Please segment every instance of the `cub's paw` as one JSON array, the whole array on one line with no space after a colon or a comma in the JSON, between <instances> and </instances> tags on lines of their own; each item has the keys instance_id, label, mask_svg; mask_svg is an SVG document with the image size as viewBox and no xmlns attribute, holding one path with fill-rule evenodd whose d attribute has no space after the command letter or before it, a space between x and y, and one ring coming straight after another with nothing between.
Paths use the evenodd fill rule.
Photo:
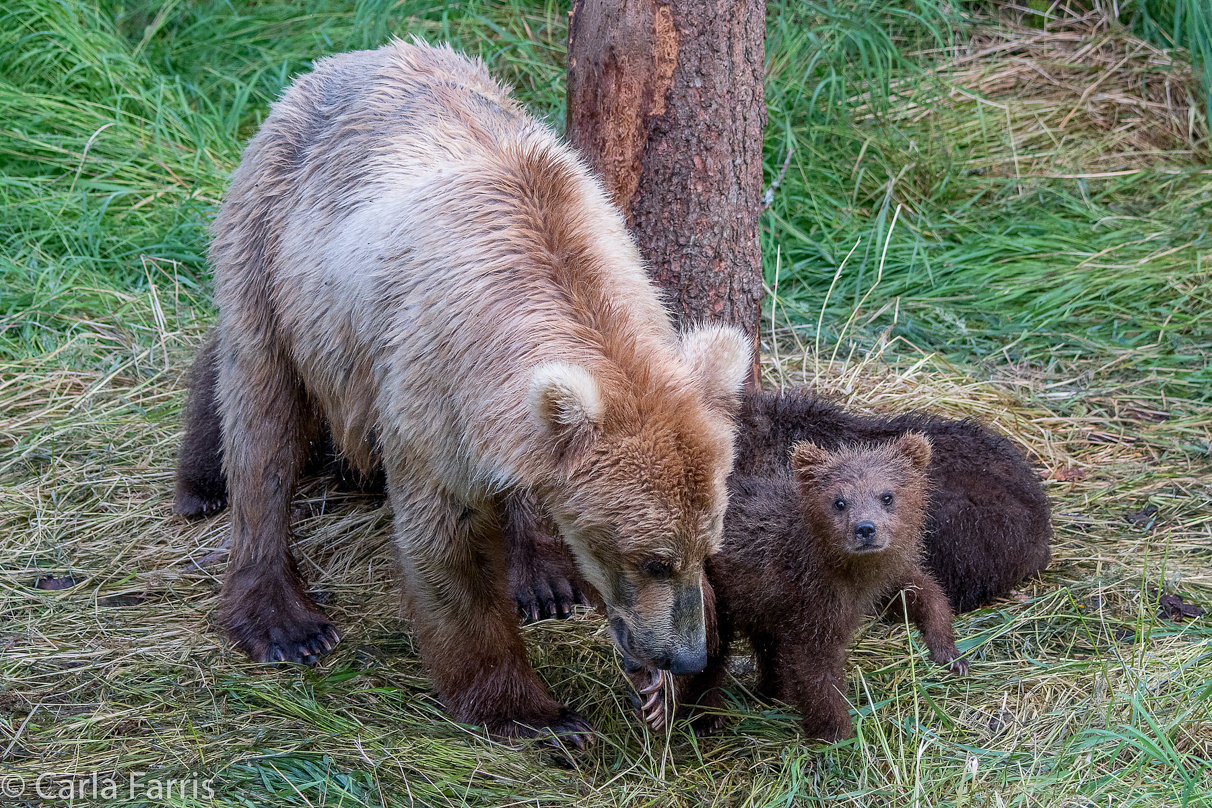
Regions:
<instances>
[{"instance_id":1,"label":"cub's paw","mask_svg":"<svg viewBox=\"0 0 1212 808\"><path fill-rule=\"evenodd\" d=\"M307 595L289 590L284 592L260 593L248 592L223 608L220 618L233 642L254 661L265 663L300 663L311 665L337 645L340 636L336 628Z\"/></svg>"},{"instance_id":2,"label":"cub's paw","mask_svg":"<svg viewBox=\"0 0 1212 808\"><path fill-rule=\"evenodd\" d=\"M571 747L582 751L595 742L596 736L594 729L580 714L569 708L561 706L555 717L546 722L516 721L502 731L491 733L503 736L538 740L559 747Z\"/></svg>"},{"instance_id":3,"label":"cub's paw","mask_svg":"<svg viewBox=\"0 0 1212 808\"><path fill-rule=\"evenodd\" d=\"M528 623L550 618L565 619L571 615L573 607L577 605L592 607L591 601L582 590L582 585L571 558L555 557L554 553L533 554L530 558L515 560L509 571L509 580L513 598L522 621Z\"/></svg>"},{"instance_id":4,"label":"cub's paw","mask_svg":"<svg viewBox=\"0 0 1212 808\"><path fill-rule=\"evenodd\" d=\"M225 492L207 495L197 492L185 490L178 490L175 495L172 512L192 519L210 516L218 513L227 507L228 500Z\"/></svg>"},{"instance_id":5,"label":"cub's paw","mask_svg":"<svg viewBox=\"0 0 1212 808\"><path fill-rule=\"evenodd\" d=\"M938 664L944 667L947 672L959 676L967 676L969 668L969 661L960 655L957 649L952 647L943 649L935 649L931 654L932 659Z\"/></svg>"},{"instance_id":6,"label":"cub's paw","mask_svg":"<svg viewBox=\"0 0 1212 808\"><path fill-rule=\"evenodd\" d=\"M964 676L968 675L969 669L969 661L964 657L959 657L946 664L946 670L951 673L958 676Z\"/></svg>"},{"instance_id":7,"label":"cub's paw","mask_svg":"<svg viewBox=\"0 0 1212 808\"><path fill-rule=\"evenodd\" d=\"M724 728L724 717L715 713L699 712L691 719L691 729L697 737L704 737L717 734Z\"/></svg>"},{"instance_id":8,"label":"cub's paw","mask_svg":"<svg viewBox=\"0 0 1212 808\"><path fill-rule=\"evenodd\" d=\"M848 718L844 721L814 720L806 719L800 723L805 736L827 743L832 743L851 738L855 735L852 722Z\"/></svg>"}]
</instances>

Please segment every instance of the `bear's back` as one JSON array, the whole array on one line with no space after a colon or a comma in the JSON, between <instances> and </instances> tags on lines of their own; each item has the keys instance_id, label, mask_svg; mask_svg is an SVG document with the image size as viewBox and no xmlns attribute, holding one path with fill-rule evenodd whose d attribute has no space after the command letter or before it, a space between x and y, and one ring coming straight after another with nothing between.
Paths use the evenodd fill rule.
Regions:
<instances>
[{"instance_id":1,"label":"bear's back","mask_svg":"<svg viewBox=\"0 0 1212 808\"><path fill-rule=\"evenodd\" d=\"M648 279L619 213L586 168L553 133L526 114L478 63L444 48L396 42L377 50L344 54L322 60L283 95L246 151L215 224L212 252L222 331L272 343L287 355L333 428L334 440L347 450L372 439L413 444L416 451L458 459L462 475L481 477L535 456L536 427L525 403L532 370L553 359L591 370L606 390L629 396L633 386L674 390L687 386L671 322ZM474 471L485 452L497 459Z\"/></svg>"}]
</instances>

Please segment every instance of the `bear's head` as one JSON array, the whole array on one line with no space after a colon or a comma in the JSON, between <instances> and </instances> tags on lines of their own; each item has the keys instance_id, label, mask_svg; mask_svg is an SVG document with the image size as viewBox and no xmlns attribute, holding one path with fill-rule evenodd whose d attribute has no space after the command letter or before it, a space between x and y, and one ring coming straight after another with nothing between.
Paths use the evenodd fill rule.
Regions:
<instances>
[{"instance_id":1,"label":"bear's head","mask_svg":"<svg viewBox=\"0 0 1212 808\"><path fill-rule=\"evenodd\" d=\"M802 507L819 549L825 557L844 565L869 555L891 551L895 555L909 557L919 552L928 490L927 468L931 457L930 440L920 433L910 432L893 441L873 446L846 447L835 451L827 451L810 442L797 443L792 449L791 464L800 491Z\"/></svg>"},{"instance_id":2,"label":"bear's head","mask_svg":"<svg viewBox=\"0 0 1212 808\"><path fill-rule=\"evenodd\" d=\"M605 600L612 637L628 662L684 674L699 671L706 665L703 593L704 561L720 545L727 500L726 482L733 461L733 416L738 408L740 388L751 368L749 340L737 328L708 325L686 333L679 342L680 357L625 382L564 363L550 363L536 368L531 385L531 408L551 433L559 477L545 500L583 575Z\"/></svg>"}]
</instances>

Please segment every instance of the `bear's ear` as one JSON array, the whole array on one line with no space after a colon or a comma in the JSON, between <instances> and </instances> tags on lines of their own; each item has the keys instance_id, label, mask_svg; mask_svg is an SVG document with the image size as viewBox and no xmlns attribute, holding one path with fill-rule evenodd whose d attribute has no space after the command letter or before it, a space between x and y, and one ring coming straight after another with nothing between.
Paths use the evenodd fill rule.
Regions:
<instances>
[{"instance_id":1,"label":"bear's ear","mask_svg":"<svg viewBox=\"0 0 1212 808\"><path fill-rule=\"evenodd\" d=\"M910 459L914 467L920 472L924 473L929 465L932 454L932 448L929 439L923 434L919 432L907 432L897 440L896 447Z\"/></svg>"},{"instance_id":2,"label":"bear's ear","mask_svg":"<svg viewBox=\"0 0 1212 808\"><path fill-rule=\"evenodd\" d=\"M552 362L541 365L533 371L529 392L530 409L536 416L559 434L567 436L592 432L601 427L604 415L604 407L598 383L590 373L581 367L559 362Z\"/></svg>"},{"instance_id":3,"label":"bear's ear","mask_svg":"<svg viewBox=\"0 0 1212 808\"><path fill-rule=\"evenodd\" d=\"M802 486L810 485L816 477L819 469L827 460L829 452L810 441L801 441L792 447L790 458L791 466L797 481Z\"/></svg>"},{"instance_id":4,"label":"bear's ear","mask_svg":"<svg viewBox=\"0 0 1212 808\"><path fill-rule=\"evenodd\" d=\"M708 405L732 416L739 408L739 396L741 388L752 369L751 340L740 330L732 326L714 324L695 326L682 335L680 346L681 358L698 382Z\"/></svg>"}]
</instances>

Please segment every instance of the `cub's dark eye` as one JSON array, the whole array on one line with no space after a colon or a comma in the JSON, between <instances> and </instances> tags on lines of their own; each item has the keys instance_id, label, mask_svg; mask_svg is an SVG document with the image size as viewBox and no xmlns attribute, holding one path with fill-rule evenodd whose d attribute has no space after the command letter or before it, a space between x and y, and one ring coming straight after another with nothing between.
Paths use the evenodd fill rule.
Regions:
<instances>
[{"instance_id":1,"label":"cub's dark eye","mask_svg":"<svg viewBox=\"0 0 1212 808\"><path fill-rule=\"evenodd\" d=\"M661 559L648 559L642 563L642 569L644 573L652 577L660 579L665 579L671 577L673 573L673 566L672 562Z\"/></svg>"},{"instance_id":2,"label":"cub's dark eye","mask_svg":"<svg viewBox=\"0 0 1212 808\"><path fill-rule=\"evenodd\" d=\"M882 501L886 506L890 506L893 502L894 499L892 494L889 492L885 492L882 496Z\"/></svg>"},{"instance_id":3,"label":"cub's dark eye","mask_svg":"<svg viewBox=\"0 0 1212 808\"><path fill-rule=\"evenodd\" d=\"M847 505L846 501L842 498L837 498L833 504L835 509L840 512L845 510Z\"/></svg>"}]
</instances>

